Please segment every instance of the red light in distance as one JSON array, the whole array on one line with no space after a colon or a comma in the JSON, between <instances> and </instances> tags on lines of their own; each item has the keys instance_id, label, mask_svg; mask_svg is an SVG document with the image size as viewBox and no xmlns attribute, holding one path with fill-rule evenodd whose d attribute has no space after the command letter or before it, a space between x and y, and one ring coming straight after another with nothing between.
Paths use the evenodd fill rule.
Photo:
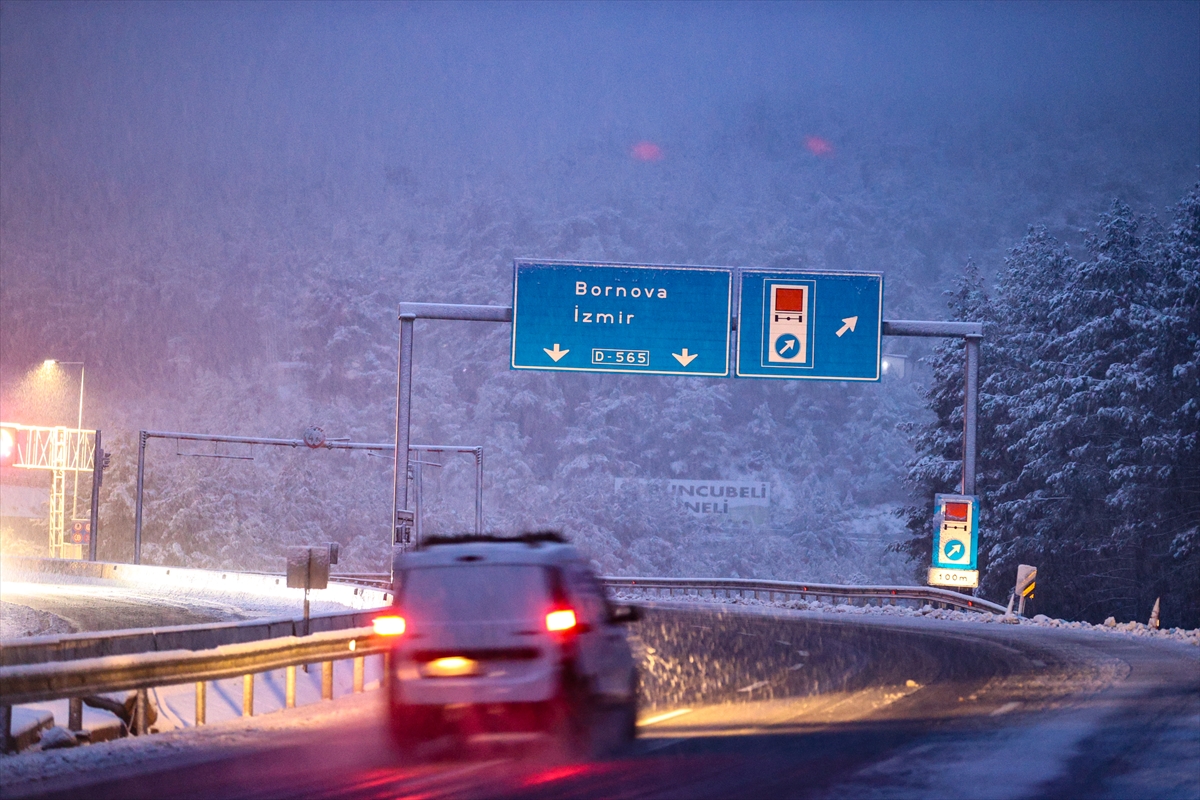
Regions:
<instances>
[{"instance_id":1,"label":"red light in distance","mask_svg":"<svg viewBox=\"0 0 1200 800\"><path fill-rule=\"evenodd\" d=\"M662 148L654 142L646 141L642 141L635 144L631 149L631 156L636 160L647 162L659 161L665 157Z\"/></svg>"},{"instance_id":2,"label":"red light in distance","mask_svg":"<svg viewBox=\"0 0 1200 800\"><path fill-rule=\"evenodd\" d=\"M820 137L814 136L808 136L805 140L805 145L809 151L818 156L823 157L832 157L834 153L834 148L830 142Z\"/></svg>"}]
</instances>

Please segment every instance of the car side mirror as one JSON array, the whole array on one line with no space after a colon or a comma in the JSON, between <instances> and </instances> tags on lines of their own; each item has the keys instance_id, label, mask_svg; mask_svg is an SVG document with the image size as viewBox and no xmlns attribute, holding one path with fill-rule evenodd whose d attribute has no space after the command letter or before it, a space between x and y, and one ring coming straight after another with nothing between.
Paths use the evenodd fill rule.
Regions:
<instances>
[{"instance_id":1,"label":"car side mirror","mask_svg":"<svg viewBox=\"0 0 1200 800\"><path fill-rule=\"evenodd\" d=\"M630 605L620 605L613 608L610 615L610 622L617 624L625 624L640 621L642 617L641 610L638 606Z\"/></svg>"}]
</instances>

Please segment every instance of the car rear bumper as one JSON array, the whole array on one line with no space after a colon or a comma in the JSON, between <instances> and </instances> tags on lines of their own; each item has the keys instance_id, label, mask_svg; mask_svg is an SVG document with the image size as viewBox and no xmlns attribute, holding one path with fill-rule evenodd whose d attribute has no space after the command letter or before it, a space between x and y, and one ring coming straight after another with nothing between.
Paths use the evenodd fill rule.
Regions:
<instances>
[{"instance_id":1,"label":"car rear bumper","mask_svg":"<svg viewBox=\"0 0 1200 800\"><path fill-rule=\"evenodd\" d=\"M394 659L390 685L391 702L398 705L437 706L536 703L547 701L554 697L558 690L560 666L547 655L537 659L516 661L496 660L481 662L481 675L465 677L430 677L422 673L421 665L410 658Z\"/></svg>"}]
</instances>

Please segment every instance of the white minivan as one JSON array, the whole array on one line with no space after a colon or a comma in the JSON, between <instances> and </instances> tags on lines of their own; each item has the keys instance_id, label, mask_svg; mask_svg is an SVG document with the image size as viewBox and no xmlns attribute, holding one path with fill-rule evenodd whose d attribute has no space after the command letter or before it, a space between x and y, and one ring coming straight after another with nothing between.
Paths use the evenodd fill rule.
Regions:
<instances>
[{"instance_id":1,"label":"white minivan","mask_svg":"<svg viewBox=\"0 0 1200 800\"><path fill-rule=\"evenodd\" d=\"M448 736L463 742L550 737L574 756L596 752L603 732L608 743L630 742L636 734L637 672L623 625L639 618L636 607L610 605L598 580L580 553L557 533L539 533L513 537L434 537L397 559L394 569L394 606L375 620L376 633L394 638L385 688L395 742L404 749Z\"/></svg>"}]
</instances>

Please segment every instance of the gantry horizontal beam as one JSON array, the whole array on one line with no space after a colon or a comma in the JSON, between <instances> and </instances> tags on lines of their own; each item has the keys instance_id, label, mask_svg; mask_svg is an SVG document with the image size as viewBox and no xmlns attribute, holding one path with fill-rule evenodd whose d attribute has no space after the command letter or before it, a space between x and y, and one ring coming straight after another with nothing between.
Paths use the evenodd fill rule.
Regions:
<instances>
[{"instance_id":1,"label":"gantry horizontal beam","mask_svg":"<svg viewBox=\"0 0 1200 800\"><path fill-rule=\"evenodd\" d=\"M420 319L503 322L512 322L513 310L510 306L401 302L399 306L399 317L409 316ZM983 338L983 323L971 322L913 320L884 320L882 334L888 336ZM737 316L731 318L731 328L737 330Z\"/></svg>"}]
</instances>

